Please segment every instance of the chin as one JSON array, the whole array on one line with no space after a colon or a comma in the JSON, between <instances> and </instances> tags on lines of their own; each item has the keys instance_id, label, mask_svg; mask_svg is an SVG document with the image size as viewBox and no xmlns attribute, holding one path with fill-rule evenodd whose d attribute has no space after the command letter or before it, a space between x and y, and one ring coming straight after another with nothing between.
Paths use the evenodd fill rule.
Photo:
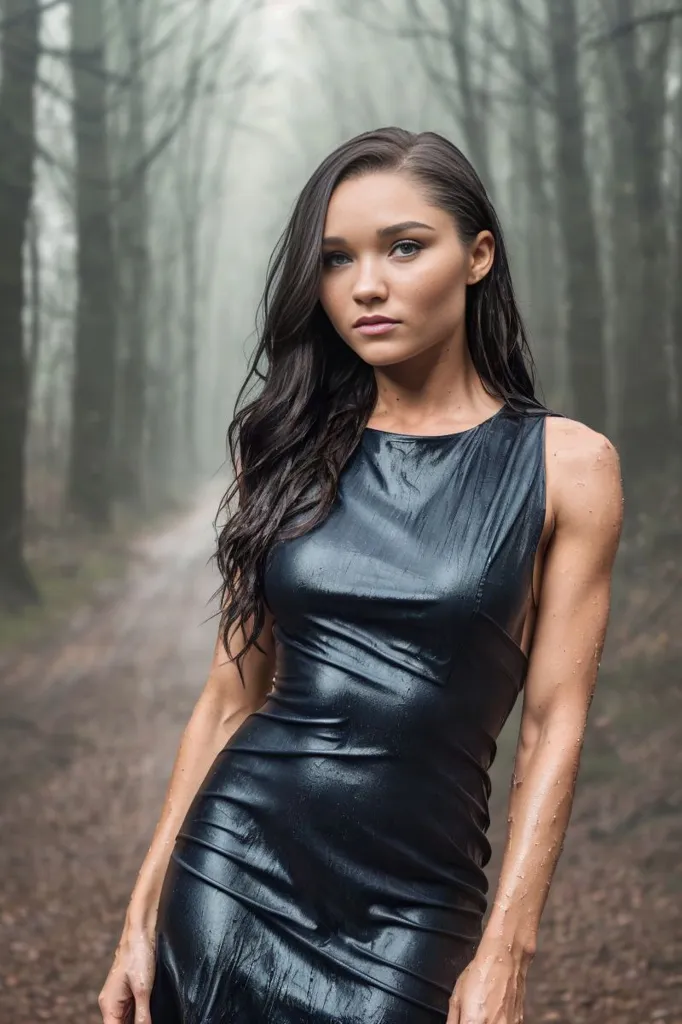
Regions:
<instances>
[{"instance_id":1,"label":"chin","mask_svg":"<svg viewBox=\"0 0 682 1024\"><path fill-rule=\"evenodd\" d=\"M402 363L420 355L425 350L407 347L403 344L397 344L386 341L375 341L359 349L355 348L356 354L366 363L373 366L384 366Z\"/></svg>"}]
</instances>

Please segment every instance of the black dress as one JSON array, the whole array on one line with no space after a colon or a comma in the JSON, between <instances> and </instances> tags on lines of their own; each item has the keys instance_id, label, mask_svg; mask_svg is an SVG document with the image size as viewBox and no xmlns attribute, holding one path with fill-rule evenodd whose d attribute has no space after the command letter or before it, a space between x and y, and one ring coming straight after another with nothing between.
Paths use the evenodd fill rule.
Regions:
<instances>
[{"instance_id":1,"label":"black dress","mask_svg":"<svg viewBox=\"0 0 682 1024\"><path fill-rule=\"evenodd\" d=\"M531 594L533 562L545 515L544 414L520 416L505 407L479 426L454 434L419 437L367 428L341 475L338 497L329 517L306 535L274 545L267 559L264 594L276 620L276 685L263 707L248 717L221 751L196 795L176 840L159 906L156 971L151 1004L153 1024L443 1024L456 979L475 954L487 901L489 769L496 754L496 740L523 686L528 660L518 645Z\"/></svg>"}]
</instances>

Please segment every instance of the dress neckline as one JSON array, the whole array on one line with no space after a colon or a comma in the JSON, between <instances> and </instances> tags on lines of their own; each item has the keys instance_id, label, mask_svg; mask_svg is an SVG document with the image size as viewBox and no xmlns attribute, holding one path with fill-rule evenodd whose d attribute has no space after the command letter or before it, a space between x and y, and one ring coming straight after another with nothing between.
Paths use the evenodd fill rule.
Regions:
<instances>
[{"instance_id":1,"label":"dress neckline","mask_svg":"<svg viewBox=\"0 0 682 1024\"><path fill-rule=\"evenodd\" d=\"M466 429L449 433L428 435L417 435L384 430L380 428L365 426L364 431L368 431L380 435L385 435L388 437L416 441L426 440L424 441L453 438L470 434L491 423L507 410L507 405L505 404L493 414L478 424Z\"/></svg>"}]
</instances>

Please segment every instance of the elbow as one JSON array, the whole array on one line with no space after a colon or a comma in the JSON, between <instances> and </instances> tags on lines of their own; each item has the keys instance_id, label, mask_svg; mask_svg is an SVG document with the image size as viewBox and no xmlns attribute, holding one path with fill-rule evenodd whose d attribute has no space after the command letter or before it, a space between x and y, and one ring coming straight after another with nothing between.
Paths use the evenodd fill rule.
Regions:
<instances>
[{"instance_id":1,"label":"elbow","mask_svg":"<svg viewBox=\"0 0 682 1024\"><path fill-rule=\"evenodd\" d=\"M523 716L519 736L519 749L522 756L529 757L541 750L553 758L574 762L579 759L585 737L586 721L584 714L569 713L564 709L556 709L540 716L528 714Z\"/></svg>"},{"instance_id":2,"label":"elbow","mask_svg":"<svg viewBox=\"0 0 682 1024\"><path fill-rule=\"evenodd\" d=\"M225 679L221 676L209 675L200 699L207 708L209 713L221 727L230 729L263 706L269 695L272 685L271 679L256 680L247 678L244 686L239 679L233 680L229 686L225 686Z\"/></svg>"}]
</instances>

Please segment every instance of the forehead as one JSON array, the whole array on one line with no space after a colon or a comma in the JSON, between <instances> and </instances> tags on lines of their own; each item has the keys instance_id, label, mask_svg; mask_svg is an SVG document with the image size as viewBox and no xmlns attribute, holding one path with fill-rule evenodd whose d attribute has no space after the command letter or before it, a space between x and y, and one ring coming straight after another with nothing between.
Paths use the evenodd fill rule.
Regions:
<instances>
[{"instance_id":1,"label":"forehead","mask_svg":"<svg viewBox=\"0 0 682 1024\"><path fill-rule=\"evenodd\" d=\"M375 230L386 225L408 220L421 220L435 227L444 226L449 222L448 213L431 204L420 185L406 175L395 172L373 172L344 181L336 188L329 201L324 228L325 235L346 235L353 230Z\"/></svg>"}]
</instances>

